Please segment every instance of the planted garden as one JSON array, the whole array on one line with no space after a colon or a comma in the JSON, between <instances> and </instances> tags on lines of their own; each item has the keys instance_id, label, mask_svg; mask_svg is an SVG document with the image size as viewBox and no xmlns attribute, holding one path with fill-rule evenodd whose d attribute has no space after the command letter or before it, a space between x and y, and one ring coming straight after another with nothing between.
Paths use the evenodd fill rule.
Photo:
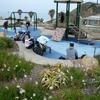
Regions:
<instances>
[{"instance_id":1,"label":"planted garden","mask_svg":"<svg viewBox=\"0 0 100 100\"><path fill-rule=\"evenodd\" d=\"M36 65L30 62L25 60L24 58L20 58L19 56L14 54L9 50L6 49L10 49L14 47L13 44L14 43L13 40L6 38L7 39L3 38L1 39L0 40L0 100L99 100L100 96L100 65L92 69L80 68L71 67L69 68L66 66L62 66L62 64L58 64L54 66L49 66L51 65L44 66L44 68L38 73L35 72L34 69L36 66ZM34 74L32 74L32 77L36 78L36 80L33 81L33 80L25 82L21 82L18 80L27 78L31 73L32 69L34 73L38 75L38 80ZM97 56L98 61L100 62L100 56ZM13 80L16 80L16 83L12 83ZM4 83L4 84L1 83L5 82Z\"/></svg>"}]
</instances>

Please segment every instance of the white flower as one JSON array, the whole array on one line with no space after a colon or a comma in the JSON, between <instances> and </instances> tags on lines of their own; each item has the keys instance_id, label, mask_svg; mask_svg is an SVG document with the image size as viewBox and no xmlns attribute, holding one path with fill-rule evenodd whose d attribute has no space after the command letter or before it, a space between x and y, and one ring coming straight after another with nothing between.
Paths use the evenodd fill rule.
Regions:
<instances>
[{"instance_id":1,"label":"white flower","mask_svg":"<svg viewBox=\"0 0 100 100\"><path fill-rule=\"evenodd\" d=\"M18 66L19 65L15 65L16 69Z\"/></svg>"},{"instance_id":2,"label":"white flower","mask_svg":"<svg viewBox=\"0 0 100 100\"><path fill-rule=\"evenodd\" d=\"M85 81L83 84L86 85Z\"/></svg>"},{"instance_id":3,"label":"white flower","mask_svg":"<svg viewBox=\"0 0 100 100\"><path fill-rule=\"evenodd\" d=\"M15 96L15 99L19 99L18 95L16 98Z\"/></svg>"},{"instance_id":4,"label":"white flower","mask_svg":"<svg viewBox=\"0 0 100 100\"><path fill-rule=\"evenodd\" d=\"M60 73L63 75L65 75L65 73L63 72Z\"/></svg>"},{"instance_id":5,"label":"white flower","mask_svg":"<svg viewBox=\"0 0 100 100\"><path fill-rule=\"evenodd\" d=\"M60 74L57 76L61 77L61 74Z\"/></svg>"},{"instance_id":6,"label":"white flower","mask_svg":"<svg viewBox=\"0 0 100 100\"><path fill-rule=\"evenodd\" d=\"M53 90L53 86L50 86L49 89L52 90Z\"/></svg>"},{"instance_id":7,"label":"white flower","mask_svg":"<svg viewBox=\"0 0 100 100\"><path fill-rule=\"evenodd\" d=\"M69 70L67 70L67 73L69 73Z\"/></svg>"},{"instance_id":8,"label":"white flower","mask_svg":"<svg viewBox=\"0 0 100 100\"><path fill-rule=\"evenodd\" d=\"M85 81L86 80L82 80L83 84Z\"/></svg>"},{"instance_id":9,"label":"white flower","mask_svg":"<svg viewBox=\"0 0 100 100\"><path fill-rule=\"evenodd\" d=\"M33 97L37 96L36 95L36 93L33 93Z\"/></svg>"},{"instance_id":10,"label":"white flower","mask_svg":"<svg viewBox=\"0 0 100 100\"><path fill-rule=\"evenodd\" d=\"M81 65L82 68L84 68L84 65Z\"/></svg>"},{"instance_id":11,"label":"white flower","mask_svg":"<svg viewBox=\"0 0 100 100\"><path fill-rule=\"evenodd\" d=\"M45 78L43 78L42 81L43 83L45 80Z\"/></svg>"},{"instance_id":12,"label":"white flower","mask_svg":"<svg viewBox=\"0 0 100 100\"><path fill-rule=\"evenodd\" d=\"M70 79L73 80L73 76L71 76Z\"/></svg>"},{"instance_id":13,"label":"white flower","mask_svg":"<svg viewBox=\"0 0 100 100\"><path fill-rule=\"evenodd\" d=\"M17 80L16 76L15 79L14 77L15 81Z\"/></svg>"},{"instance_id":14,"label":"white flower","mask_svg":"<svg viewBox=\"0 0 100 100\"><path fill-rule=\"evenodd\" d=\"M20 85L15 86L18 88L20 88Z\"/></svg>"},{"instance_id":15,"label":"white flower","mask_svg":"<svg viewBox=\"0 0 100 100\"><path fill-rule=\"evenodd\" d=\"M29 98L32 99L32 97Z\"/></svg>"},{"instance_id":16,"label":"white flower","mask_svg":"<svg viewBox=\"0 0 100 100\"><path fill-rule=\"evenodd\" d=\"M4 65L5 69L7 67L5 63Z\"/></svg>"},{"instance_id":17,"label":"white flower","mask_svg":"<svg viewBox=\"0 0 100 100\"><path fill-rule=\"evenodd\" d=\"M25 90L21 88L20 90L20 94L26 93L25 92Z\"/></svg>"},{"instance_id":18,"label":"white flower","mask_svg":"<svg viewBox=\"0 0 100 100\"><path fill-rule=\"evenodd\" d=\"M8 90L9 89L8 86L6 86L4 87Z\"/></svg>"},{"instance_id":19,"label":"white flower","mask_svg":"<svg viewBox=\"0 0 100 100\"><path fill-rule=\"evenodd\" d=\"M44 96L43 100L47 100L48 99Z\"/></svg>"},{"instance_id":20,"label":"white flower","mask_svg":"<svg viewBox=\"0 0 100 100\"><path fill-rule=\"evenodd\" d=\"M52 96L47 97L50 99L52 99Z\"/></svg>"},{"instance_id":21,"label":"white flower","mask_svg":"<svg viewBox=\"0 0 100 100\"><path fill-rule=\"evenodd\" d=\"M29 100L26 98L22 99L25 100Z\"/></svg>"},{"instance_id":22,"label":"white flower","mask_svg":"<svg viewBox=\"0 0 100 100\"><path fill-rule=\"evenodd\" d=\"M7 71L10 71L10 68L8 68Z\"/></svg>"},{"instance_id":23,"label":"white flower","mask_svg":"<svg viewBox=\"0 0 100 100\"><path fill-rule=\"evenodd\" d=\"M64 84L65 84L65 82L61 82Z\"/></svg>"},{"instance_id":24,"label":"white flower","mask_svg":"<svg viewBox=\"0 0 100 100\"><path fill-rule=\"evenodd\" d=\"M58 69L58 73L59 72L62 70Z\"/></svg>"},{"instance_id":25,"label":"white flower","mask_svg":"<svg viewBox=\"0 0 100 100\"><path fill-rule=\"evenodd\" d=\"M38 85L38 82L36 80L35 84Z\"/></svg>"},{"instance_id":26,"label":"white flower","mask_svg":"<svg viewBox=\"0 0 100 100\"><path fill-rule=\"evenodd\" d=\"M25 78L27 78L27 75L24 75Z\"/></svg>"}]
</instances>

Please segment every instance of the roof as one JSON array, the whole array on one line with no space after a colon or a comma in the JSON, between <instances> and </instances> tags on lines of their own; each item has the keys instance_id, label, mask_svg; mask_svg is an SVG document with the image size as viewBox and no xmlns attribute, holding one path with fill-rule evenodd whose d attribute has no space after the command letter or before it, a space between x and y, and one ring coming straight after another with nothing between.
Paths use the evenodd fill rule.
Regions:
<instances>
[{"instance_id":1,"label":"roof","mask_svg":"<svg viewBox=\"0 0 100 100\"><path fill-rule=\"evenodd\" d=\"M82 2L82 0L54 0L54 2L65 3L70 1L72 3Z\"/></svg>"},{"instance_id":2,"label":"roof","mask_svg":"<svg viewBox=\"0 0 100 100\"><path fill-rule=\"evenodd\" d=\"M100 20L100 15L98 16L90 16L83 19L94 20Z\"/></svg>"}]
</instances>

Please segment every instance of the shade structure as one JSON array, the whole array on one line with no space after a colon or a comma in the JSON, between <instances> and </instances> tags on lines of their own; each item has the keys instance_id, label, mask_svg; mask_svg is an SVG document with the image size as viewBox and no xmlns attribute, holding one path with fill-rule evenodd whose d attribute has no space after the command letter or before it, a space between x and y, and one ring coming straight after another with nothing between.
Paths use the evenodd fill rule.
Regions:
<instances>
[{"instance_id":1,"label":"shade structure","mask_svg":"<svg viewBox=\"0 0 100 100\"><path fill-rule=\"evenodd\" d=\"M76 18L76 23L75 24L77 28L79 28L80 22L80 16L81 8L81 4L82 0L54 0L54 1L56 4L56 28L58 25L58 5L59 3L63 3L66 4L66 25L65 38L68 38L69 29L70 17L70 4L72 3L76 3L77 5ZM79 33L79 32L78 31L78 33Z\"/></svg>"},{"instance_id":2,"label":"shade structure","mask_svg":"<svg viewBox=\"0 0 100 100\"><path fill-rule=\"evenodd\" d=\"M64 3L68 2L75 3L82 2L82 0L54 0L54 2Z\"/></svg>"}]
</instances>

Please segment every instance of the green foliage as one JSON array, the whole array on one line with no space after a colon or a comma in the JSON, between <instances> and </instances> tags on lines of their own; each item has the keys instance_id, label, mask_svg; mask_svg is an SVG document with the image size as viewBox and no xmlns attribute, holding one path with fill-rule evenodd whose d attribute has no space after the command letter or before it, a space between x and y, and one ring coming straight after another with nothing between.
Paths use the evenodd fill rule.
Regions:
<instances>
[{"instance_id":1,"label":"green foliage","mask_svg":"<svg viewBox=\"0 0 100 100\"><path fill-rule=\"evenodd\" d=\"M55 11L56 10L53 9L49 10L48 14L49 14L51 18L51 22L52 22L55 12Z\"/></svg>"},{"instance_id":2,"label":"green foliage","mask_svg":"<svg viewBox=\"0 0 100 100\"><path fill-rule=\"evenodd\" d=\"M63 100L81 100L83 96L83 94L82 94L80 89L76 88L72 88L68 89L64 90L64 92L62 93L63 97L62 95Z\"/></svg>"},{"instance_id":3,"label":"green foliage","mask_svg":"<svg viewBox=\"0 0 100 100\"><path fill-rule=\"evenodd\" d=\"M25 59L21 58L20 58L16 55L14 55L4 51L0 51L0 81L8 81L15 78L19 78L24 76L26 74L30 73L31 70L34 65L30 62L25 61Z\"/></svg>"},{"instance_id":4,"label":"green foliage","mask_svg":"<svg viewBox=\"0 0 100 100\"><path fill-rule=\"evenodd\" d=\"M82 68L78 68L72 67L73 68L69 68L64 70L66 74L69 78L70 79L68 85L73 85L76 86L81 87L82 85L82 80L86 79L85 78L85 74ZM70 83L71 84L69 84L69 83Z\"/></svg>"},{"instance_id":5,"label":"green foliage","mask_svg":"<svg viewBox=\"0 0 100 100\"><path fill-rule=\"evenodd\" d=\"M100 55L95 56L95 57L98 61L100 66Z\"/></svg>"},{"instance_id":6,"label":"green foliage","mask_svg":"<svg viewBox=\"0 0 100 100\"><path fill-rule=\"evenodd\" d=\"M6 86L0 86L0 100L44 100L45 97L46 99L47 100L48 97L49 99L51 95L50 91L49 91L44 87L40 84L38 83L39 84L31 83L27 82L29 83L27 83L22 86L18 85Z\"/></svg>"},{"instance_id":7,"label":"green foliage","mask_svg":"<svg viewBox=\"0 0 100 100\"><path fill-rule=\"evenodd\" d=\"M68 77L67 77L63 71L60 69L62 69L62 65L61 64L57 64L54 68L48 68L44 69L41 73L41 81L43 85L48 87L48 88L52 90L52 89L56 88L60 88L58 87L65 85Z\"/></svg>"},{"instance_id":8,"label":"green foliage","mask_svg":"<svg viewBox=\"0 0 100 100\"><path fill-rule=\"evenodd\" d=\"M32 18L34 14L34 12L30 11L28 14L30 18L30 21L32 21Z\"/></svg>"},{"instance_id":9,"label":"green foliage","mask_svg":"<svg viewBox=\"0 0 100 100\"><path fill-rule=\"evenodd\" d=\"M69 88L65 90L63 90L62 95L62 100L99 100L100 96L100 94L91 95L87 95L83 93L82 94L82 90L78 88Z\"/></svg>"},{"instance_id":10,"label":"green foliage","mask_svg":"<svg viewBox=\"0 0 100 100\"><path fill-rule=\"evenodd\" d=\"M0 50L4 49L13 48L14 44L13 46L14 43L12 42L14 41L9 38L5 37L0 37Z\"/></svg>"}]
</instances>

